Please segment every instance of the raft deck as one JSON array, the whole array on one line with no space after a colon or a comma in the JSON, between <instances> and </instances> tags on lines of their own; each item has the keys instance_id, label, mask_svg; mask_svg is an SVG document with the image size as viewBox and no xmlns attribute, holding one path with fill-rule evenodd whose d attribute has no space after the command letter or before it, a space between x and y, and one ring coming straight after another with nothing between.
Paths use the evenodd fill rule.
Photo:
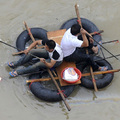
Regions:
<instances>
[{"instance_id":1,"label":"raft deck","mask_svg":"<svg viewBox=\"0 0 120 120\"><path fill-rule=\"evenodd\" d=\"M56 68L57 73L59 80L61 86L65 86L70 85L79 84L82 82L80 80L77 82L73 84L68 83L64 81L61 77L61 73L64 68L69 67L76 67L75 63L73 62L69 62L63 61L61 65ZM47 32L48 39L52 39L53 40L60 45L61 41L63 36L66 31L66 29L62 29L62 30L53 31Z\"/></svg>"}]
</instances>

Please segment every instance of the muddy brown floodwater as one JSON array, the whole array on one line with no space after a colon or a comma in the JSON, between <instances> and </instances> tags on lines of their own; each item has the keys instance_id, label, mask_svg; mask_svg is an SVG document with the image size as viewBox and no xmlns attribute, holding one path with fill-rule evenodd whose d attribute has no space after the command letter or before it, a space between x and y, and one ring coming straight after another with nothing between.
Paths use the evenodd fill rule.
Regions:
<instances>
[{"instance_id":1,"label":"muddy brown floodwater","mask_svg":"<svg viewBox=\"0 0 120 120\"><path fill-rule=\"evenodd\" d=\"M16 50L4 45L0 42L0 77L2 77L2 81L0 83L0 119L3 120L64 120L118 120L120 117L119 110L120 112L120 80L119 73L115 73L114 78L111 84L107 87L96 92L87 89L79 86L77 86L74 92L67 98L67 101L72 109L69 113L61 100L61 102L51 103L39 100L31 93L28 87L25 82L28 78L28 76L19 76L15 78L10 78L8 73L12 70L7 67L6 62L16 60L20 57L18 56L12 56L12 53L17 51ZM25 28L22 21L26 21L29 27L40 27L45 29L48 31L58 30L63 23L67 20L76 17L74 5L77 3L79 4L79 8L80 16L88 19L95 23L100 30L104 30L104 33L102 33L102 37L103 41L108 41L120 38L120 13L119 15L120 7L120 0L58 0L60 1L54 0L0 0L0 37L3 41L15 46L15 44L17 37ZM112 43L104 44L104 47L114 54L114 55L119 54L120 48L120 44ZM108 60L115 70L116 69L120 68L120 62L114 58ZM106 56L110 56L111 55L103 50Z\"/></svg>"}]
</instances>

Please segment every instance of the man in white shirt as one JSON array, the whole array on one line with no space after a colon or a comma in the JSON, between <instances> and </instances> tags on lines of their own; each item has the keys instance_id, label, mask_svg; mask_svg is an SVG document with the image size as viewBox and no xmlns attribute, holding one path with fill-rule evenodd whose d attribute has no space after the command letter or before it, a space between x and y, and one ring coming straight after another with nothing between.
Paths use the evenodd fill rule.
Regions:
<instances>
[{"instance_id":1,"label":"man in white shirt","mask_svg":"<svg viewBox=\"0 0 120 120\"><path fill-rule=\"evenodd\" d=\"M90 65L92 66L93 70L107 70L108 68L104 66L105 67L101 67L96 64L97 63L93 61L93 57L90 56L90 55L82 53L81 52L78 48L87 47L89 46L88 40L86 36L87 33L88 35L87 31L80 27L80 25L76 24L73 25L73 26L66 31L62 39L61 43L61 47L63 52L64 60L69 62L73 62L77 63L85 61ZM82 35L83 41L78 39L78 37L80 34L81 33Z\"/></svg>"},{"instance_id":2,"label":"man in white shirt","mask_svg":"<svg viewBox=\"0 0 120 120\"><path fill-rule=\"evenodd\" d=\"M8 66L14 69L15 68L17 68L19 66L24 65L24 64L29 62L33 57L34 59L34 56L36 56L40 58L40 61L30 66L26 67L22 69L13 70L12 72L9 72L10 76L15 77L19 75L25 74L37 71L39 71L39 69L56 67L60 65L62 63L63 59L63 53L61 47L56 43L54 42L56 41L45 39L47 40L38 40L34 42L25 50L24 51L25 55L17 61L11 62L8 63ZM46 49L31 49L33 48L37 45L42 45L40 44L44 45L44 48ZM30 55L29 53L30 51Z\"/></svg>"}]
</instances>

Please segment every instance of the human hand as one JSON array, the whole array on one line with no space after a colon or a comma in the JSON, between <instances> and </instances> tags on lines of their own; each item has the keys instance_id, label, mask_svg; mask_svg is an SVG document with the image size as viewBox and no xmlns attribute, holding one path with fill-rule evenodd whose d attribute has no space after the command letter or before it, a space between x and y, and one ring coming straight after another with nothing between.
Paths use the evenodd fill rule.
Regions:
<instances>
[{"instance_id":1,"label":"human hand","mask_svg":"<svg viewBox=\"0 0 120 120\"><path fill-rule=\"evenodd\" d=\"M44 58L40 58L40 61L44 63L45 63L45 59Z\"/></svg>"},{"instance_id":2,"label":"human hand","mask_svg":"<svg viewBox=\"0 0 120 120\"><path fill-rule=\"evenodd\" d=\"M80 30L81 34L86 34L87 32L85 29L81 28Z\"/></svg>"},{"instance_id":3,"label":"human hand","mask_svg":"<svg viewBox=\"0 0 120 120\"><path fill-rule=\"evenodd\" d=\"M26 48L23 52L25 52L23 53L27 55L29 52L28 48L27 50Z\"/></svg>"},{"instance_id":4,"label":"human hand","mask_svg":"<svg viewBox=\"0 0 120 120\"><path fill-rule=\"evenodd\" d=\"M85 30L86 29L81 28L81 34L85 34L89 36L90 37L91 37L93 36ZM94 40L92 38L90 39Z\"/></svg>"}]
</instances>

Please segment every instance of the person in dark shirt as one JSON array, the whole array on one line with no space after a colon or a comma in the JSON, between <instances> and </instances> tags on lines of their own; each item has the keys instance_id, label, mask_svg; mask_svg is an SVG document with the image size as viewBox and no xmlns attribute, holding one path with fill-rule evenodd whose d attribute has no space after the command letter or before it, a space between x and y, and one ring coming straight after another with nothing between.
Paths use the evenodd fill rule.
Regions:
<instances>
[{"instance_id":1,"label":"person in dark shirt","mask_svg":"<svg viewBox=\"0 0 120 120\"><path fill-rule=\"evenodd\" d=\"M54 42L56 41L45 39L47 40L38 40L34 42L25 50L24 49L24 54L25 54L22 58L17 61L11 62L8 63L8 66L14 69L14 68L18 68L17 67L25 64L26 63L27 63L34 58L34 55L40 58L40 61L32 65L22 69L13 70L12 72L9 72L10 76L14 77L20 75L29 73L37 71L39 71L39 69L44 68L50 68L59 66L62 63L63 59L63 54L60 46L56 43ZM44 45L44 49L32 49L37 45L42 45L40 44Z\"/></svg>"}]
</instances>

